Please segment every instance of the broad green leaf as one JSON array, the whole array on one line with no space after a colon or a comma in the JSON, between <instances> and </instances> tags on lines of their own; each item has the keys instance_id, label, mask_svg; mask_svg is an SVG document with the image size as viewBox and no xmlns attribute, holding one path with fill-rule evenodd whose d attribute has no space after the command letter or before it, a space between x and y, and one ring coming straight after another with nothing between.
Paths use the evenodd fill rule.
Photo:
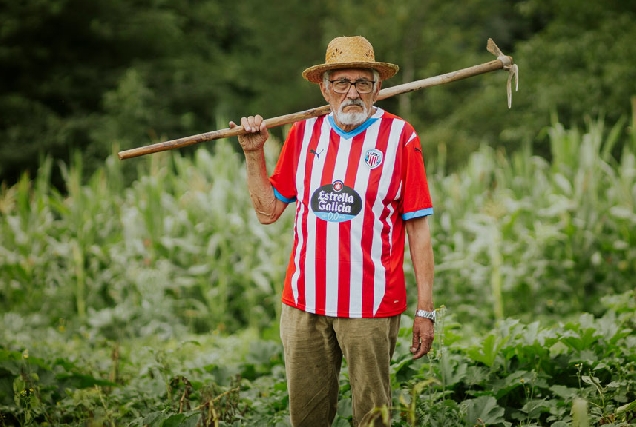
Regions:
<instances>
[{"instance_id":1,"label":"broad green leaf","mask_svg":"<svg viewBox=\"0 0 636 427\"><path fill-rule=\"evenodd\" d=\"M560 341L552 345L549 349L549 353L551 358L554 358L564 354L567 354L570 350L570 348L562 342Z\"/></svg>"},{"instance_id":2,"label":"broad green leaf","mask_svg":"<svg viewBox=\"0 0 636 427\"><path fill-rule=\"evenodd\" d=\"M504 408L498 405L496 399L491 396L481 396L477 398L465 401L464 405L466 409L466 413L465 420L468 425L498 425L511 426L510 422L505 421L504 414Z\"/></svg>"},{"instance_id":3,"label":"broad green leaf","mask_svg":"<svg viewBox=\"0 0 636 427\"><path fill-rule=\"evenodd\" d=\"M474 345L466 350L467 355L472 359L478 362L482 362L487 366L492 368L495 362L500 350L508 340L510 336L502 337L493 333L491 333L483 340L481 345Z\"/></svg>"},{"instance_id":4,"label":"broad green leaf","mask_svg":"<svg viewBox=\"0 0 636 427\"><path fill-rule=\"evenodd\" d=\"M165 419L161 425L161 427L180 427L186 418L187 417L183 414L172 414Z\"/></svg>"},{"instance_id":5,"label":"broad green leaf","mask_svg":"<svg viewBox=\"0 0 636 427\"><path fill-rule=\"evenodd\" d=\"M565 400L569 400L578 395L578 389L566 387L566 386L556 384L551 386L550 389L555 395Z\"/></svg>"},{"instance_id":6,"label":"broad green leaf","mask_svg":"<svg viewBox=\"0 0 636 427\"><path fill-rule=\"evenodd\" d=\"M526 402L521 409L523 412L527 413L529 418L537 419L541 414L546 412L550 412L553 405L553 403L544 399L534 399Z\"/></svg>"},{"instance_id":7,"label":"broad green leaf","mask_svg":"<svg viewBox=\"0 0 636 427\"><path fill-rule=\"evenodd\" d=\"M636 400L628 404L624 405L621 406L616 409L616 413L620 415L621 414L626 413L630 411L635 411L636 409Z\"/></svg>"},{"instance_id":8,"label":"broad green leaf","mask_svg":"<svg viewBox=\"0 0 636 427\"><path fill-rule=\"evenodd\" d=\"M144 418L143 422L144 426L156 427L160 427L162 426L164 421L167 417L167 415L163 412L151 412Z\"/></svg>"}]
</instances>

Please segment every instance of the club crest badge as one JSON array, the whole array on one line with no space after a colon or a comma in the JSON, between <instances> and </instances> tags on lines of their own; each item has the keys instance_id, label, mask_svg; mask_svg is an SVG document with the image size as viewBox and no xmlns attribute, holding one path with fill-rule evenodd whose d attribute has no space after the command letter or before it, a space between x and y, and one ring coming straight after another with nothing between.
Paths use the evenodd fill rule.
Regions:
<instances>
[{"instance_id":1,"label":"club crest badge","mask_svg":"<svg viewBox=\"0 0 636 427\"><path fill-rule=\"evenodd\" d=\"M374 149L369 149L365 154L364 159L365 163L370 169L374 169L381 165L383 158L383 154L380 150Z\"/></svg>"}]
</instances>

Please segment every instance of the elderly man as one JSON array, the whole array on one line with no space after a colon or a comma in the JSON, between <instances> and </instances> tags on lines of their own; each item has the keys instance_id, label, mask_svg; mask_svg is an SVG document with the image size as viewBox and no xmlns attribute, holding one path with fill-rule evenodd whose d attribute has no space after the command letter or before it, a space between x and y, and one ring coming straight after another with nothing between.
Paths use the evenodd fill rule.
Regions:
<instances>
[{"instance_id":1,"label":"elderly man","mask_svg":"<svg viewBox=\"0 0 636 427\"><path fill-rule=\"evenodd\" d=\"M261 116L242 117L241 124L248 133L238 138L245 155L250 195L258 218L264 224L275 222L290 203L296 203L293 246L282 294L281 335L284 351L292 426L331 426L336 413L342 357L347 361L352 392L354 425L364 425L373 418L376 425L382 425L372 409L391 404L390 365L400 326L400 315L408 308L403 268L406 230L417 287L417 299L411 351L415 359L428 353L433 341L435 316L432 293L433 277L433 256L428 218L433 213L419 139L412 126L402 119L374 106L383 82L397 73L398 65L376 61L372 45L364 37L338 37L328 44L325 63L308 68L303 73L304 78L318 85L332 112L328 115L295 123L289 132L273 174L268 178L263 148L268 132Z\"/></svg>"}]
</instances>

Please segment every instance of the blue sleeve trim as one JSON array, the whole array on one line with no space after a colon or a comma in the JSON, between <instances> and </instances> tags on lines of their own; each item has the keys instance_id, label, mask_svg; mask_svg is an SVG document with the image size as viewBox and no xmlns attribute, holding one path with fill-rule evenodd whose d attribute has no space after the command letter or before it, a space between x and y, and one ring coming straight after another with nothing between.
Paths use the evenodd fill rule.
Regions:
<instances>
[{"instance_id":1,"label":"blue sleeve trim","mask_svg":"<svg viewBox=\"0 0 636 427\"><path fill-rule=\"evenodd\" d=\"M420 211L406 213L402 214L402 219L405 220L409 220L414 218L418 218L428 216L433 214L433 208L427 208L429 209L418 210Z\"/></svg>"},{"instance_id":2,"label":"blue sleeve trim","mask_svg":"<svg viewBox=\"0 0 636 427\"><path fill-rule=\"evenodd\" d=\"M284 196L275 188L273 188L275 196L275 197L283 202L288 204L296 202L296 197L290 198L288 198Z\"/></svg>"}]
</instances>

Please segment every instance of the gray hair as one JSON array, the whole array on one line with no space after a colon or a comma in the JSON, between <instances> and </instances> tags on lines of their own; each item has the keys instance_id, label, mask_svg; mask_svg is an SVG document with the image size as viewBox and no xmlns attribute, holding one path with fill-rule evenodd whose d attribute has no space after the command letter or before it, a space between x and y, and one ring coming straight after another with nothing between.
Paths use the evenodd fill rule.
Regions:
<instances>
[{"instance_id":1,"label":"gray hair","mask_svg":"<svg viewBox=\"0 0 636 427\"><path fill-rule=\"evenodd\" d=\"M331 74L332 70L328 70L323 73L322 78L323 84L327 89L329 86L330 82L329 82ZM374 69L367 69L373 73L374 86L373 90L374 89L375 91L377 83L380 81L380 76L378 71Z\"/></svg>"}]
</instances>

